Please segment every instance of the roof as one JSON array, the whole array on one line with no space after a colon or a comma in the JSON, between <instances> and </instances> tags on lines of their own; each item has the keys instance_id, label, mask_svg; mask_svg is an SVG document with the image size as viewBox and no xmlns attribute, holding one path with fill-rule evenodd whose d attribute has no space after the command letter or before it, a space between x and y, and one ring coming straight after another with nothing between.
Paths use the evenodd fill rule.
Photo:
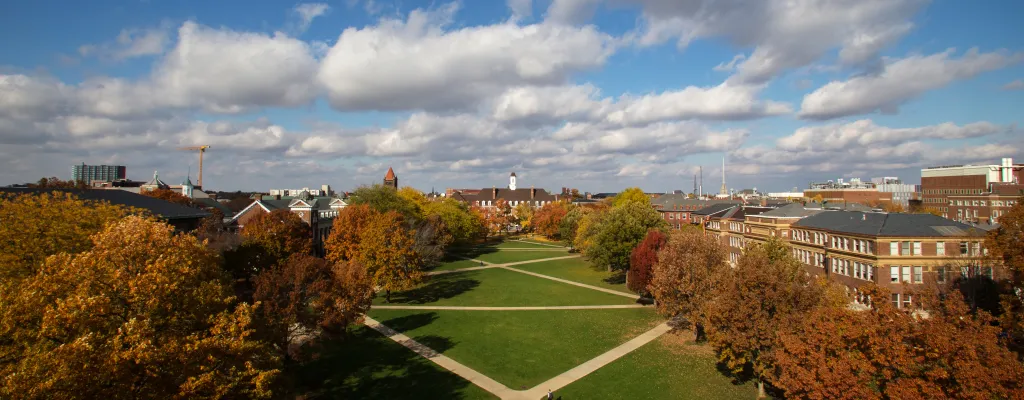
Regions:
<instances>
[{"instance_id":1,"label":"roof","mask_svg":"<svg viewBox=\"0 0 1024 400\"><path fill-rule=\"evenodd\" d=\"M707 207L701 209L693 212L692 214L697 215L711 215L716 214L721 212L738 206L740 204L726 203L719 203L717 204L712 204Z\"/></svg>"},{"instance_id":2,"label":"roof","mask_svg":"<svg viewBox=\"0 0 1024 400\"><path fill-rule=\"evenodd\" d=\"M192 200L196 203L209 208L215 208L221 211L224 216L231 216L234 212L224 204L212 198L207 197L205 198L195 198Z\"/></svg>"},{"instance_id":3,"label":"roof","mask_svg":"<svg viewBox=\"0 0 1024 400\"><path fill-rule=\"evenodd\" d=\"M390 166L389 168L384 179L387 180L393 180L397 177L396 176L392 168Z\"/></svg>"},{"instance_id":4,"label":"roof","mask_svg":"<svg viewBox=\"0 0 1024 400\"><path fill-rule=\"evenodd\" d=\"M666 194L651 200L651 204L655 206L660 206L662 210L669 210L676 206L707 206L717 204L728 204L737 205L742 202L735 200L711 200L691 199L685 194Z\"/></svg>"},{"instance_id":5,"label":"roof","mask_svg":"<svg viewBox=\"0 0 1024 400\"><path fill-rule=\"evenodd\" d=\"M515 172L511 172L510 176L513 177L517 176L516 175Z\"/></svg>"},{"instance_id":6,"label":"roof","mask_svg":"<svg viewBox=\"0 0 1024 400\"><path fill-rule=\"evenodd\" d=\"M154 174L152 179L148 182L141 186L154 186L160 188L169 188L169 186L159 179L157 171L154 171Z\"/></svg>"},{"instance_id":7,"label":"roof","mask_svg":"<svg viewBox=\"0 0 1024 400\"><path fill-rule=\"evenodd\" d=\"M104 201L114 204L143 209L149 211L156 217L167 220L190 219L197 219L206 217L212 214L206 211L173 203L160 199L123 190L77 189L55 189L51 188L39 189L17 188L0 188L0 192L20 194L31 194L53 192L64 192L72 194L81 199L95 201Z\"/></svg>"},{"instance_id":8,"label":"roof","mask_svg":"<svg viewBox=\"0 0 1024 400\"><path fill-rule=\"evenodd\" d=\"M792 227L800 227L829 230L835 232L848 233L872 236L917 237L950 237L983 236L985 232L975 227L930 214L882 213L869 213L853 211L828 211L807 217L796 222Z\"/></svg>"},{"instance_id":9,"label":"roof","mask_svg":"<svg viewBox=\"0 0 1024 400\"><path fill-rule=\"evenodd\" d=\"M489 189L482 189L477 195L471 195L463 194L463 196L468 202L479 201L490 201L499 199L503 199L507 201L556 201L558 197L549 193L544 189L538 188L520 188L515 190L503 188L493 188ZM536 190L535 194L531 199L531 190ZM493 191L498 191L495 197Z\"/></svg>"},{"instance_id":10,"label":"roof","mask_svg":"<svg viewBox=\"0 0 1024 400\"><path fill-rule=\"evenodd\" d=\"M760 214L762 216L780 218L801 218L823 212L825 210L817 209L806 209L801 203L791 203L791 204Z\"/></svg>"}]
</instances>

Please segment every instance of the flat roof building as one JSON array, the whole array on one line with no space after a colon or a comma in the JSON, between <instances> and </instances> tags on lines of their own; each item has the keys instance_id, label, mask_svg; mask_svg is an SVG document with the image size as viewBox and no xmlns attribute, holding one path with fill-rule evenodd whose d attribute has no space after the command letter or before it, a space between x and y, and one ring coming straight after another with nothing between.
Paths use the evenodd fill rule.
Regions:
<instances>
[{"instance_id":1,"label":"flat roof building","mask_svg":"<svg viewBox=\"0 0 1024 400\"><path fill-rule=\"evenodd\" d=\"M71 166L72 181L85 182L90 184L94 181L109 182L126 179L126 167L118 165L89 165L83 164Z\"/></svg>"}]
</instances>

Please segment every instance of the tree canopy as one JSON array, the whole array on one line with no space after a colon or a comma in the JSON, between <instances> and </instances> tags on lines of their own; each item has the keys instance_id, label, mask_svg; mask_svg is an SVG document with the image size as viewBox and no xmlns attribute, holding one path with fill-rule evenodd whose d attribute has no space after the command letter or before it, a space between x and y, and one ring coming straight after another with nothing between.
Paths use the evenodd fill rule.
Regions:
<instances>
[{"instance_id":1,"label":"tree canopy","mask_svg":"<svg viewBox=\"0 0 1024 400\"><path fill-rule=\"evenodd\" d=\"M629 268L629 261L632 251L647 234L649 230L654 229L665 230L668 226L658 213L648 204L641 202L627 202L614 208L597 224L592 243L583 248L584 254L597 265L619 271L624 271Z\"/></svg>"},{"instance_id":2,"label":"tree canopy","mask_svg":"<svg viewBox=\"0 0 1024 400\"><path fill-rule=\"evenodd\" d=\"M619 207L629 203L638 203L650 207L651 203L651 198L641 189L637 187L631 187L633 188L628 188L614 197L612 201L612 207Z\"/></svg>"},{"instance_id":3,"label":"tree canopy","mask_svg":"<svg viewBox=\"0 0 1024 400\"><path fill-rule=\"evenodd\" d=\"M550 239L560 239L560 225L567 213L567 205L561 202L554 202L546 204L536 211L532 220L534 231Z\"/></svg>"},{"instance_id":4,"label":"tree canopy","mask_svg":"<svg viewBox=\"0 0 1024 400\"><path fill-rule=\"evenodd\" d=\"M1021 197L1013 207L1003 215L999 217L1000 226L997 230L990 232L983 245L989 252L988 261L1001 264L1008 270L1010 277L1009 281L1011 288L1002 297L1002 305L1003 313L1000 317L1001 324L1008 333L1011 347L1018 352L1024 351L1024 244L1024 197Z\"/></svg>"},{"instance_id":5,"label":"tree canopy","mask_svg":"<svg viewBox=\"0 0 1024 400\"><path fill-rule=\"evenodd\" d=\"M175 190L158 188L158 189L142 191L139 193L149 197L153 197L173 203L189 207L198 207L194 200Z\"/></svg>"},{"instance_id":6,"label":"tree canopy","mask_svg":"<svg viewBox=\"0 0 1024 400\"><path fill-rule=\"evenodd\" d=\"M728 270L727 259L727 250L714 236L706 236L699 230L684 230L673 233L657 255L650 284L650 290L657 302L659 313L667 317L682 317L681 327L693 327L697 341L703 340L705 329L709 320L709 308Z\"/></svg>"},{"instance_id":7,"label":"tree canopy","mask_svg":"<svg viewBox=\"0 0 1024 400\"><path fill-rule=\"evenodd\" d=\"M334 219L331 232L324 244L327 259L335 263L357 259L360 251L360 235L370 220L374 219L380 213L366 204L349 205L341 210Z\"/></svg>"},{"instance_id":8,"label":"tree canopy","mask_svg":"<svg viewBox=\"0 0 1024 400\"><path fill-rule=\"evenodd\" d=\"M422 260L414 248L415 242L414 233L404 226L403 218L398 212L390 211L386 213L377 214L374 218L370 219L360 233L360 245L359 255L356 261L365 267L374 285L386 292L388 301L390 301L390 292L408 289L419 283L422 275L420 270L422 265Z\"/></svg>"},{"instance_id":9,"label":"tree canopy","mask_svg":"<svg viewBox=\"0 0 1024 400\"><path fill-rule=\"evenodd\" d=\"M410 190L406 190L405 196L399 195L399 191L390 186L378 185L371 186L362 186L358 188L350 194L351 204L357 205L362 204L366 204L378 212L383 213L390 211L395 211L411 222L417 220L421 217L418 204L407 197L415 197Z\"/></svg>"},{"instance_id":10,"label":"tree canopy","mask_svg":"<svg viewBox=\"0 0 1024 400\"><path fill-rule=\"evenodd\" d=\"M632 252L630 258L630 267L627 276L627 288L643 296L647 296L650 292L647 287L651 283L653 268L658 261L659 252L668 240L668 236L665 233L658 230L650 230L644 239Z\"/></svg>"},{"instance_id":11,"label":"tree canopy","mask_svg":"<svg viewBox=\"0 0 1024 400\"><path fill-rule=\"evenodd\" d=\"M440 218L443 223L446 230L451 236L455 243L467 243L478 237L481 227L480 222L471 212L469 208L463 203L454 199L448 198L442 201L428 202L424 208L424 212L426 216L436 216Z\"/></svg>"}]
</instances>

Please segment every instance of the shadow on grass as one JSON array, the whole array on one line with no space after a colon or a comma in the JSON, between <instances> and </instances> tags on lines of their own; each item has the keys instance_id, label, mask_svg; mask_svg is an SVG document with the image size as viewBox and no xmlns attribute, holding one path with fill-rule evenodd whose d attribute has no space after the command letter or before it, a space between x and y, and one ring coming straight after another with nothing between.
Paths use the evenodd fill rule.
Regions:
<instances>
[{"instance_id":1,"label":"shadow on grass","mask_svg":"<svg viewBox=\"0 0 1024 400\"><path fill-rule=\"evenodd\" d=\"M347 338L325 344L318 358L304 364L291 366L286 372L295 382L299 391L307 399L424 399L428 398L459 399L466 397L460 392L473 384L442 369L421 356L365 326L358 326ZM453 345L450 339L436 336L428 336L415 339L439 352L449 350Z\"/></svg>"},{"instance_id":2,"label":"shadow on grass","mask_svg":"<svg viewBox=\"0 0 1024 400\"><path fill-rule=\"evenodd\" d=\"M399 332L404 332L422 327L430 324L437 319L437 314L433 312L425 312L392 318L381 322L381 324Z\"/></svg>"},{"instance_id":3,"label":"shadow on grass","mask_svg":"<svg viewBox=\"0 0 1024 400\"><path fill-rule=\"evenodd\" d=\"M420 287L402 292L392 293L391 298L393 303L414 304L422 304L435 302L439 300L452 298L469 291L479 286L480 281L467 277L467 273L463 272L432 276L428 282Z\"/></svg>"},{"instance_id":4,"label":"shadow on grass","mask_svg":"<svg viewBox=\"0 0 1024 400\"><path fill-rule=\"evenodd\" d=\"M604 282L610 284L624 284L626 281L626 272L614 272L613 274L603 279Z\"/></svg>"}]
</instances>

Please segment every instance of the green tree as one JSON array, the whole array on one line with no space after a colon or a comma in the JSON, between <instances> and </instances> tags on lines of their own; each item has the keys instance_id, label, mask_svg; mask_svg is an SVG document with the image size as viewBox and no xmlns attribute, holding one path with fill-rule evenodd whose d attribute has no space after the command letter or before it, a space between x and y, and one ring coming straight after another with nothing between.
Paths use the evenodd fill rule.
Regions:
<instances>
[{"instance_id":1,"label":"green tree","mask_svg":"<svg viewBox=\"0 0 1024 400\"><path fill-rule=\"evenodd\" d=\"M273 395L272 388L281 363L269 345L254 338L255 307L244 303L236 306L219 263L219 256L193 236L176 234L170 225L131 215L92 235L92 247L78 254L61 253L48 258L40 271L14 288L0 310L0 327L6 340L0 340L0 398L268 398Z\"/></svg>"},{"instance_id":2,"label":"green tree","mask_svg":"<svg viewBox=\"0 0 1024 400\"><path fill-rule=\"evenodd\" d=\"M427 203L424 209L426 216L438 216L443 222L445 227L455 243L468 243L474 239L479 235L480 225L478 221L472 214L468 206L461 202L454 199L449 198L441 201Z\"/></svg>"},{"instance_id":3,"label":"green tree","mask_svg":"<svg viewBox=\"0 0 1024 400\"><path fill-rule=\"evenodd\" d=\"M648 205L641 202L633 201L612 208L608 215L597 226L593 243L584 249L584 254L593 261L596 266L606 267L615 271L624 271L628 269L632 251L644 238L650 229L667 230L667 224L655 210Z\"/></svg>"},{"instance_id":4,"label":"green tree","mask_svg":"<svg viewBox=\"0 0 1024 400\"><path fill-rule=\"evenodd\" d=\"M408 186L405 186L397 191L398 196L414 206L415 212L414 216L418 219L423 217L424 209L429 202L423 193L416 189Z\"/></svg>"},{"instance_id":5,"label":"green tree","mask_svg":"<svg viewBox=\"0 0 1024 400\"><path fill-rule=\"evenodd\" d=\"M559 224L559 235L563 243L568 247L572 248L574 245L576 235L581 221L587 213L591 211L591 208L584 207L572 206Z\"/></svg>"},{"instance_id":6,"label":"green tree","mask_svg":"<svg viewBox=\"0 0 1024 400\"><path fill-rule=\"evenodd\" d=\"M350 204L358 205L364 203L380 213L385 213L389 211L394 211L400 214L409 222L415 221L421 217L417 204L410 200L399 195L399 192L392 187L381 185L375 185L371 186L362 186L358 188L350 194L351 201Z\"/></svg>"},{"instance_id":7,"label":"green tree","mask_svg":"<svg viewBox=\"0 0 1024 400\"><path fill-rule=\"evenodd\" d=\"M649 196L643 192L643 190L637 187L633 187L625 190L614 197L612 201L612 207L619 207L629 203L639 203L649 207L651 206L651 200Z\"/></svg>"}]
</instances>

